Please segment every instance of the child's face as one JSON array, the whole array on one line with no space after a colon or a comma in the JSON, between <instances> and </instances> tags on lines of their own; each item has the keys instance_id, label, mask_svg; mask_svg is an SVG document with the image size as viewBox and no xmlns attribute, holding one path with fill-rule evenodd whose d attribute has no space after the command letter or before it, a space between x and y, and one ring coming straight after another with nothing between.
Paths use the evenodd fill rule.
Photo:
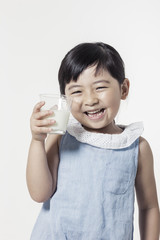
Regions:
<instances>
[{"instance_id":1,"label":"child's face","mask_svg":"<svg viewBox=\"0 0 160 240\"><path fill-rule=\"evenodd\" d=\"M82 72L80 76L78 77L77 82L72 81L66 85L65 90L65 94L72 99L72 103L71 110L72 114L83 126L86 130L90 131L106 133L111 133L115 131L114 124L114 119L117 114L122 96L122 88L119 84L117 80L112 77L106 70L101 69L95 77L95 66L88 68Z\"/></svg>"}]
</instances>

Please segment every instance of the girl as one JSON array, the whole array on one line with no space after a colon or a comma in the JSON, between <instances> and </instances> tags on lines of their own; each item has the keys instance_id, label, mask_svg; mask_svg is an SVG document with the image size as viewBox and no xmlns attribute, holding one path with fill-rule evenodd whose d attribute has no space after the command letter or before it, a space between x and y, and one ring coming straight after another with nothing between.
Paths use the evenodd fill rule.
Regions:
<instances>
[{"instance_id":1,"label":"girl","mask_svg":"<svg viewBox=\"0 0 160 240\"><path fill-rule=\"evenodd\" d=\"M44 203L32 233L31 240L127 240L133 239L134 190L135 186L139 209L139 221L141 240L158 240L159 236L159 228L160 220L155 181L154 177L152 152L148 143L141 135L143 131L143 127L141 123L134 123L127 126L122 126L116 125L115 120L120 104L121 100L126 99L129 91L129 81L125 76L123 62L118 52L112 47L103 43L84 43L75 47L67 53L61 64L59 71L59 81L61 93L72 99L72 103L71 112L75 120L69 123L66 134L62 136L50 134L46 141L47 134L51 131L50 126L55 122L43 117L51 115L53 111L40 111L41 107L46 103L42 102L35 105L31 119L31 123L32 139L29 152L27 168L27 182L29 191L31 196L35 201Z\"/></svg>"}]
</instances>

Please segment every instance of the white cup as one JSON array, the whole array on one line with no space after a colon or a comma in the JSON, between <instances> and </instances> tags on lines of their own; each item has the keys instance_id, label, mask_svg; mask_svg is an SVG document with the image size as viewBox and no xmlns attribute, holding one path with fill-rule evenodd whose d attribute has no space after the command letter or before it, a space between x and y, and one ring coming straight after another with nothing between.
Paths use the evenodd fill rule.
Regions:
<instances>
[{"instance_id":1,"label":"white cup","mask_svg":"<svg viewBox=\"0 0 160 240\"><path fill-rule=\"evenodd\" d=\"M65 95L51 94L40 94L40 100L45 102L45 104L41 109L41 111L46 110L53 110L53 115L52 115L46 118L53 119L56 121L53 125L50 126L52 130L50 133L59 134L63 135L64 134L65 134L69 118L71 102L67 99Z\"/></svg>"}]
</instances>

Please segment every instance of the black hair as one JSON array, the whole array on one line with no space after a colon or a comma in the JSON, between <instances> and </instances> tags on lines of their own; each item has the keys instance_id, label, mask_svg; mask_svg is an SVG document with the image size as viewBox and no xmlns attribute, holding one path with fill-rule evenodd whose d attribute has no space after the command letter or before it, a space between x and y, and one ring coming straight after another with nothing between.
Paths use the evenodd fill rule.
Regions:
<instances>
[{"instance_id":1,"label":"black hair","mask_svg":"<svg viewBox=\"0 0 160 240\"><path fill-rule=\"evenodd\" d=\"M125 78L124 62L118 52L111 46L107 44L100 42L96 42L98 43L82 43L76 46L68 52L62 61L59 69L58 76L59 83L60 89L61 94L65 94L65 90L66 84L70 82L72 80L76 82L79 76L84 70L90 66L96 66L96 70L95 74L97 74L100 69L103 69L108 71L111 75L114 78L120 83L118 84L122 84Z\"/></svg>"}]
</instances>

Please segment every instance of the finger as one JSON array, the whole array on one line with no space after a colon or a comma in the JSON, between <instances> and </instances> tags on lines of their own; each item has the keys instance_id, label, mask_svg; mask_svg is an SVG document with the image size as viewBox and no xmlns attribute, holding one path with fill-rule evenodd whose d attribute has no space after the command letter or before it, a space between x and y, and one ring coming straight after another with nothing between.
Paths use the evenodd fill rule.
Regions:
<instances>
[{"instance_id":1,"label":"finger","mask_svg":"<svg viewBox=\"0 0 160 240\"><path fill-rule=\"evenodd\" d=\"M50 116L53 115L53 111L51 110L42 110L44 111L40 111L33 114L33 118L35 119L39 119L39 120Z\"/></svg>"},{"instance_id":2,"label":"finger","mask_svg":"<svg viewBox=\"0 0 160 240\"><path fill-rule=\"evenodd\" d=\"M45 127L55 124L56 121L53 119L46 119L42 120L36 120L34 125L38 127L44 127L45 125Z\"/></svg>"},{"instance_id":3,"label":"finger","mask_svg":"<svg viewBox=\"0 0 160 240\"><path fill-rule=\"evenodd\" d=\"M44 101L40 101L42 102L38 102L35 106L33 110L33 113L35 113L39 112L41 108L45 103Z\"/></svg>"},{"instance_id":4,"label":"finger","mask_svg":"<svg viewBox=\"0 0 160 240\"><path fill-rule=\"evenodd\" d=\"M53 130L51 128L47 127L34 127L34 132L38 134L46 134L51 132Z\"/></svg>"}]
</instances>

